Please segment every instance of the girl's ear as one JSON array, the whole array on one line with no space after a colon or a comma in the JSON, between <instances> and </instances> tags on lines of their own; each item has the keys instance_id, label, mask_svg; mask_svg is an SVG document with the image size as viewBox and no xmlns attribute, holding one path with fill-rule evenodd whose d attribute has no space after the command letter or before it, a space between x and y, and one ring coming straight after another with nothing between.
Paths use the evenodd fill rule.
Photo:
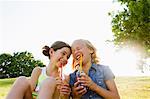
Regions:
<instances>
[{"instance_id":1,"label":"girl's ear","mask_svg":"<svg viewBox=\"0 0 150 99\"><path fill-rule=\"evenodd\" d=\"M53 48L50 48L49 53L50 56L53 55L54 51Z\"/></svg>"}]
</instances>

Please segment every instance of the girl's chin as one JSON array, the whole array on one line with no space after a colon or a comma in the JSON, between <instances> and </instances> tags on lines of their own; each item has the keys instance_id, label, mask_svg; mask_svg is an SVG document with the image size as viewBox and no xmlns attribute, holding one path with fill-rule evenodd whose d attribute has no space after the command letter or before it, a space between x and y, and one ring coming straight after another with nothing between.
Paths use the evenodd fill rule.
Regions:
<instances>
[{"instance_id":1,"label":"girl's chin","mask_svg":"<svg viewBox=\"0 0 150 99\"><path fill-rule=\"evenodd\" d=\"M57 67L62 68L64 66L59 66Z\"/></svg>"},{"instance_id":2,"label":"girl's chin","mask_svg":"<svg viewBox=\"0 0 150 99\"><path fill-rule=\"evenodd\" d=\"M59 69L60 68L64 67L63 66L62 63L58 64Z\"/></svg>"}]
</instances>

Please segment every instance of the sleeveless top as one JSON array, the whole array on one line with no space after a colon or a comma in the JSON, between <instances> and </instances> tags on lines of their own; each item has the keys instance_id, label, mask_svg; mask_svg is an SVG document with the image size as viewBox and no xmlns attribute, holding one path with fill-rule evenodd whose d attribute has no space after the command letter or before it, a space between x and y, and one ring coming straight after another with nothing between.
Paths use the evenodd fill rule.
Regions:
<instances>
[{"instance_id":1,"label":"sleeveless top","mask_svg":"<svg viewBox=\"0 0 150 99\"><path fill-rule=\"evenodd\" d=\"M37 85L35 91L37 91L38 92L40 87L42 84L43 80L44 80L50 76L47 76L46 71L46 67L42 67L41 69L42 69L41 73L38 79Z\"/></svg>"}]
</instances>

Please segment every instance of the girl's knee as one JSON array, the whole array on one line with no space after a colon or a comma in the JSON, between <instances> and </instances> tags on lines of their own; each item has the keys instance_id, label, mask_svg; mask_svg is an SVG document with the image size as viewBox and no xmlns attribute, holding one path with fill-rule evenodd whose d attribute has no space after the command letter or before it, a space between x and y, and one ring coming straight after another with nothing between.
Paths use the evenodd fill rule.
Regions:
<instances>
[{"instance_id":1,"label":"girl's knee","mask_svg":"<svg viewBox=\"0 0 150 99\"><path fill-rule=\"evenodd\" d=\"M56 85L56 80L54 78L50 77L46 79L43 81L43 82L41 87L54 88Z\"/></svg>"},{"instance_id":2,"label":"girl's knee","mask_svg":"<svg viewBox=\"0 0 150 99\"><path fill-rule=\"evenodd\" d=\"M29 80L28 82L28 78L27 80L26 77L22 76L18 78L17 79L13 85L9 93L8 94L8 95L6 99L24 99L22 98L26 95L26 91L27 93L28 91L31 92ZM17 96L16 94L17 92Z\"/></svg>"},{"instance_id":3,"label":"girl's knee","mask_svg":"<svg viewBox=\"0 0 150 99\"><path fill-rule=\"evenodd\" d=\"M17 84L23 86L30 86L29 80L24 76L22 76L18 77L18 79L16 81Z\"/></svg>"},{"instance_id":4,"label":"girl's knee","mask_svg":"<svg viewBox=\"0 0 150 99\"><path fill-rule=\"evenodd\" d=\"M39 95L39 99L45 99L42 97L47 97L45 98L47 99L47 98L52 99L56 86L56 80L55 79L50 77L51 78L48 78L43 81L41 87L40 85Z\"/></svg>"}]
</instances>

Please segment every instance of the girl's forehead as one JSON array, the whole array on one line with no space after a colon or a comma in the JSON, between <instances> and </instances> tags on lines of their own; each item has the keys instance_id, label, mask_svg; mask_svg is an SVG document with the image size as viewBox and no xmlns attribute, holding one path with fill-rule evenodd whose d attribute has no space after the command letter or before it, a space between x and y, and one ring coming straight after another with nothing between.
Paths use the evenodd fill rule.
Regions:
<instances>
[{"instance_id":1,"label":"girl's forehead","mask_svg":"<svg viewBox=\"0 0 150 99\"><path fill-rule=\"evenodd\" d=\"M64 47L60 49L62 50L61 51L71 52L69 51L71 50L67 47Z\"/></svg>"},{"instance_id":2,"label":"girl's forehead","mask_svg":"<svg viewBox=\"0 0 150 99\"><path fill-rule=\"evenodd\" d=\"M77 47L84 46L85 45L83 41L75 41L74 43L73 41L72 47Z\"/></svg>"},{"instance_id":3,"label":"girl's forehead","mask_svg":"<svg viewBox=\"0 0 150 99\"><path fill-rule=\"evenodd\" d=\"M64 52L68 54L66 55L70 56L71 52L71 49L67 47L64 47L60 49L60 52Z\"/></svg>"}]
</instances>

